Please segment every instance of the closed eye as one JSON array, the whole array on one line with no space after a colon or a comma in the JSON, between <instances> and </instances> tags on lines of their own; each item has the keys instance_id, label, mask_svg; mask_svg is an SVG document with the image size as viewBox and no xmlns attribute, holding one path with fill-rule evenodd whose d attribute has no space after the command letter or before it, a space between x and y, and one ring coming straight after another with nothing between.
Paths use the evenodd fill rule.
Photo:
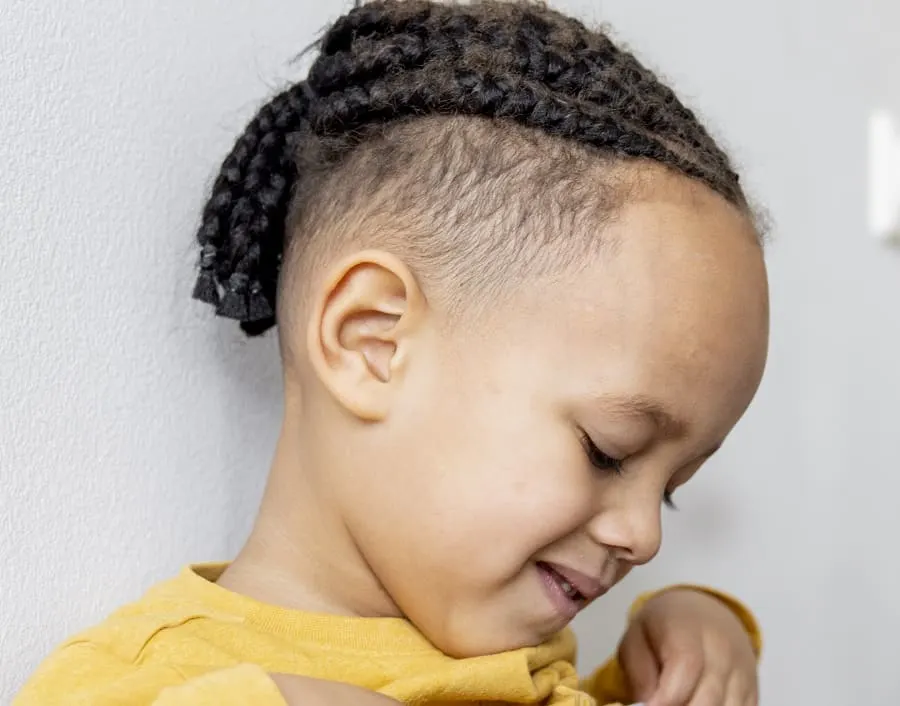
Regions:
<instances>
[{"instance_id":1,"label":"closed eye","mask_svg":"<svg viewBox=\"0 0 900 706\"><path fill-rule=\"evenodd\" d=\"M623 460L613 457L599 449L587 433L582 430L581 435L582 445L589 460L592 465L599 470L620 474L622 473L622 469Z\"/></svg>"},{"instance_id":2,"label":"closed eye","mask_svg":"<svg viewBox=\"0 0 900 706\"><path fill-rule=\"evenodd\" d=\"M596 469L621 475L623 471L623 464L624 460L613 457L603 451L595 444L587 433L582 430L581 435L582 445L590 462ZM673 491L666 490L663 495L663 503L669 510L678 510L677 506L674 501L673 496Z\"/></svg>"}]
</instances>

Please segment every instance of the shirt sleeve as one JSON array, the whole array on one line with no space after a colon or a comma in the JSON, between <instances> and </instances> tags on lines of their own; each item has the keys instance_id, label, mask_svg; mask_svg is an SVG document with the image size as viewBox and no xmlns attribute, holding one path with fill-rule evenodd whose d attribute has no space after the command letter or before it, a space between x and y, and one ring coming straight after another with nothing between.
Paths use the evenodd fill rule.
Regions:
<instances>
[{"instance_id":1,"label":"shirt sleeve","mask_svg":"<svg viewBox=\"0 0 900 706\"><path fill-rule=\"evenodd\" d=\"M242 664L209 672L193 678L187 678L178 670L168 666L134 663L122 660L91 643L82 642L69 645L60 650L42 665L14 700L12 706L202 706L208 704L218 706L287 706L280 692L264 670L254 665Z\"/></svg>"},{"instance_id":2,"label":"shirt sleeve","mask_svg":"<svg viewBox=\"0 0 900 706\"><path fill-rule=\"evenodd\" d=\"M613 656L582 682L581 688L592 695L600 705L610 705L618 703L631 703L633 699L627 679L617 658ZM722 601L738 618L746 631L758 660L762 649L762 635L758 622L749 608L733 596L707 587L688 585L676 585L657 591L643 594L633 603L629 612L630 621L650 599L662 592L677 589L699 591Z\"/></svg>"}]
</instances>

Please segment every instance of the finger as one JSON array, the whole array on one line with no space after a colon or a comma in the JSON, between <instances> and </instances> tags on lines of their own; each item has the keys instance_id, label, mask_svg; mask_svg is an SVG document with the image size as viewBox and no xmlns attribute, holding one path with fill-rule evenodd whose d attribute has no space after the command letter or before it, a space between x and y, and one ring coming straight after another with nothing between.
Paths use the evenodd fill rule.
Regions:
<instances>
[{"instance_id":1,"label":"finger","mask_svg":"<svg viewBox=\"0 0 900 706\"><path fill-rule=\"evenodd\" d=\"M755 672L748 672L740 670L733 670L727 680L726 697L723 703L727 706L758 706L758 682ZM714 668L710 669L708 665L707 671L712 672L719 671Z\"/></svg>"},{"instance_id":2,"label":"finger","mask_svg":"<svg viewBox=\"0 0 900 706\"><path fill-rule=\"evenodd\" d=\"M677 653L671 658L664 661L657 689L648 701L646 706L693 706L691 698L699 686L704 668L704 658L702 650L696 649Z\"/></svg>"},{"instance_id":3,"label":"finger","mask_svg":"<svg viewBox=\"0 0 900 706\"><path fill-rule=\"evenodd\" d=\"M620 663L630 686L634 698L639 701L646 701L656 690L659 677L659 665L642 623L633 623L619 647L618 655Z\"/></svg>"},{"instance_id":4,"label":"finger","mask_svg":"<svg viewBox=\"0 0 900 706\"><path fill-rule=\"evenodd\" d=\"M749 691L749 692L745 698L745 700L741 706L759 706L760 699L759 698L759 694L758 685L753 685Z\"/></svg>"},{"instance_id":5,"label":"finger","mask_svg":"<svg viewBox=\"0 0 900 706\"><path fill-rule=\"evenodd\" d=\"M737 674L732 677L728 692L728 697L726 701L726 706L758 706L758 688L755 680L748 681L746 677Z\"/></svg>"},{"instance_id":6,"label":"finger","mask_svg":"<svg viewBox=\"0 0 900 706\"><path fill-rule=\"evenodd\" d=\"M697 688L691 699L687 702L688 706L742 706L741 704L733 703L728 698L728 687L723 679L714 677L704 679Z\"/></svg>"}]
</instances>

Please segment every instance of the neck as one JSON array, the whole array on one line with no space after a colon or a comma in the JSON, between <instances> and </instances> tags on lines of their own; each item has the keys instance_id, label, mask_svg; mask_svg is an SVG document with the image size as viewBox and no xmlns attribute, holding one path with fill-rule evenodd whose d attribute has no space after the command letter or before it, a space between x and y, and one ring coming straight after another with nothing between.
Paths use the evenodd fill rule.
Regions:
<instances>
[{"instance_id":1,"label":"neck","mask_svg":"<svg viewBox=\"0 0 900 706\"><path fill-rule=\"evenodd\" d=\"M314 469L317 459L302 450L314 448L314 444L307 442L298 424L291 424L286 410L286 417L257 520L245 545L217 582L225 588L272 605L310 612L367 617L401 617L398 609L365 560L340 515L340 509L329 495L327 462Z\"/></svg>"}]
</instances>

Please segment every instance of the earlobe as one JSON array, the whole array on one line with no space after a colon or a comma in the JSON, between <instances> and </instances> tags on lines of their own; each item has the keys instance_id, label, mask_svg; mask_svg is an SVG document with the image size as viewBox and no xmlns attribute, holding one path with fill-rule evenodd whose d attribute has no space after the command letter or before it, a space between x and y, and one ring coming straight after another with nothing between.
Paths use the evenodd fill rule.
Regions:
<instances>
[{"instance_id":1,"label":"earlobe","mask_svg":"<svg viewBox=\"0 0 900 706\"><path fill-rule=\"evenodd\" d=\"M379 251L359 252L341 262L324 281L309 325L307 342L310 359L319 378L339 404L363 421L378 421L386 417L397 388L401 383L412 332L424 313L424 300L418 285L407 266L395 256Z\"/></svg>"}]
</instances>

